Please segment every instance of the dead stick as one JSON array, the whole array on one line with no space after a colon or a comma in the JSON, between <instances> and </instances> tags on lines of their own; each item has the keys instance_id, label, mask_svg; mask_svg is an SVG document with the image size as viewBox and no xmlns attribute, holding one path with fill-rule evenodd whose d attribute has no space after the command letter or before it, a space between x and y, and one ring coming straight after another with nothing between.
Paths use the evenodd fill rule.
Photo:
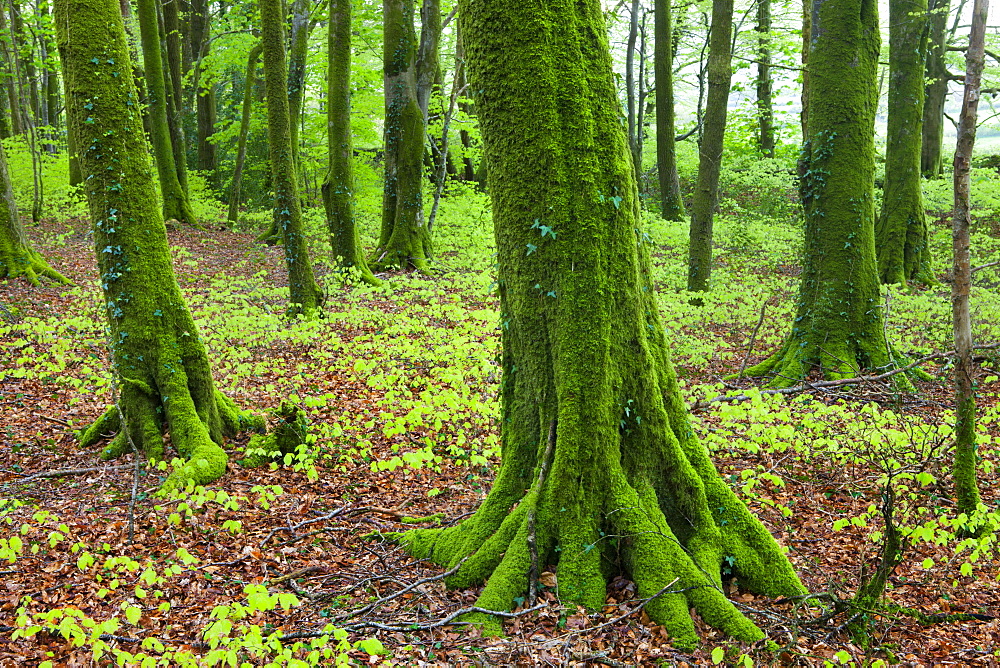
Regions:
<instances>
[{"instance_id":1,"label":"dead stick","mask_svg":"<svg viewBox=\"0 0 1000 668\"><path fill-rule=\"evenodd\" d=\"M988 263L975 267L970 270L970 273L974 273L980 270L995 266L1000 265L1000 261L993 261Z\"/></svg>"},{"instance_id":2,"label":"dead stick","mask_svg":"<svg viewBox=\"0 0 1000 668\"><path fill-rule=\"evenodd\" d=\"M754 329L750 338L747 351L742 361L737 377L740 378L742 377L753 348L757 335L765 317L767 304L767 300L765 300L761 307L760 317Z\"/></svg>"},{"instance_id":3,"label":"dead stick","mask_svg":"<svg viewBox=\"0 0 1000 668\"><path fill-rule=\"evenodd\" d=\"M38 418L52 422L61 425L72 428L73 426L68 422L47 416L35 413L33 416Z\"/></svg>"},{"instance_id":4,"label":"dead stick","mask_svg":"<svg viewBox=\"0 0 1000 668\"><path fill-rule=\"evenodd\" d=\"M22 478L13 482L19 484L24 483L34 479L43 478L51 478L78 475L90 473L101 472L131 468L132 464L119 465L100 467L58 470L54 470L33 474Z\"/></svg>"}]
</instances>

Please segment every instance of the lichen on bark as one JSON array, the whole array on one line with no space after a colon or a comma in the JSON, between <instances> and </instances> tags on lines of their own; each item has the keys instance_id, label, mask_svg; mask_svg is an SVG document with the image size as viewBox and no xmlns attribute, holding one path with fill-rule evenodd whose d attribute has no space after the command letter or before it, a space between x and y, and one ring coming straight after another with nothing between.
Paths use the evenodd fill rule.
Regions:
<instances>
[{"instance_id":1,"label":"lichen on bark","mask_svg":"<svg viewBox=\"0 0 1000 668\"><path fill-rule=\"evenodd\" d=\"M634 579L642 598L670 590L647 605L650 616L668 630L677 646L690 647L698 643L689 609L694 607L708 623L741 640L759 641L764 634L721 593L720 567L731 562L742 587L771 596L800 594L804 589L777 543L719 476L704 446L694 437L668 356L668 340L652 290L648 240L641 228L639 199L625 134L621 124L603 13L598 0L555 0L544 4L505 0L463 0L460 12L487 155L498 256L502 350L501 421L502 465L492 489L476 513L455 527L413 530L399 536L413 554L459 570L447 581L454 588L486 583L477 604L489 610L510 610L546 565L557 563L558 595L563 602L597 609L605 603L607 579L619 571ZM472 617L492 633L501 631L496 618Z\"/></svg>"},{"instance_id":2,"label":"lichen on bark","mask_svg":"<svg viewBox=\"0 0 1000 668\"><path fill-rule=\"evenodd\" d=\"M66 80L68 118L78 137L87 198L94 225L94 238L107 321L112 367L119 389L118 402L81 435L84 446L96 442L109 431L119 431L102 454L112 458L135 447L152 459L164 459L164 432L187 463L171 472L165 483L167 488L211 481L225 473L227 456L221 445L224 439L252 420L215 388L206 351L174 276L164 222L158 209L149 155L143 135L140 106L133 79L119 5L116 0L56 0L55 15Z\"/></svg>"}]
</instances>

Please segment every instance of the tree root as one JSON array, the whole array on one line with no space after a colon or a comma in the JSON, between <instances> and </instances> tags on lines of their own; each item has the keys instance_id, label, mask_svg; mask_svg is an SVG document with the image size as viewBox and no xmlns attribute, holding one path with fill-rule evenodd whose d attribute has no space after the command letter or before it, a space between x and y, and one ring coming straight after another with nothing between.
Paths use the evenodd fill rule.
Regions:
<instances>
[{"instance_id":1,"label":"tree root","mask_svg":"<svg viewBox=\"0 0 1000 668\"><path fill-rule=\"evenodd\" d=\"M0 254L0 278L13 278L23 277L34 287L40 286L40 278L44 277L61 284L72 284L69 280L59 272L52 268L41 254L30 248L23 247L16 251Z\"/></svg>"}]
</instances>

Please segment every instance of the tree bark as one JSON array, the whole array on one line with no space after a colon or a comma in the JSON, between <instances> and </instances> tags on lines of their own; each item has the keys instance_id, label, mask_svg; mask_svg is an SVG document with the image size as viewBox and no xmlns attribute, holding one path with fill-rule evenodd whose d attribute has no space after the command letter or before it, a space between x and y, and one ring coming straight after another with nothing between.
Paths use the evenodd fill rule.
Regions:
<instances>
[{"instance_id":1,"label":"tree bark","mask_svg":"<svg viewBox=\"0 0 1000 668\"><path fill-rule=\"evenodd\" d=\"M23 277L33 286L40 286L39 277L46 277L61 283L69 283L67 279L49 265L41 254L33 249L23 228L15 201L4 149L0 144L0 204L0 278L12 278Z\"/></svg>"},{"instance_id":2,"label":"tree bark","mask_svg":"<svg viewBox=\"0 0 1000 668\"><path fill-rule=\"evenodd\" d=\"M119 431L102 455L109 458L130 450L131 443L151 459L164 460L163 431L169 430L172 444L187 461L170 474L163 486L176 489L188 483L205 484L220 477L226 470L227 456L221 446L226 436L234 434L245 419L232 402L215 389L206 350L174 277L165 226L157 207L151 167L139 113L139 101L132 77L121 14L116 0L55 0L56 24L64 60L69 121L76 128L81 145L89 147L81 155L90 212L95 223L94 237L106 311L112 366L120 391L118 406L113 406L83 434L82 443L92 444L108 431Z\"/></svg>"},{"instance_id":3,"label":"tree bark","mask_svg":"<svg viewBox=\"0 0 1000 668\"><path fill-rule=\"evenodd\" d=\"M13 64L13 51L7 39L0 39L0 70L3 76L3 94L7 101L7 108L9 112L9 134L3 137L23 134L18 110L20 105L15 83L16 69ZM4 8L0 7L0 34L7 35L9 30Z\"/></svg>"},{"instance_id":4,"label":"tree bark","mask_svg":"<svg viewBox=\"0 0 1000 668\"><path fill-rule=\"evenodd\" d=\"M768 158L774 158L775 136L773 118L771 65L771 0L757 0L757 8L758 56L756 86L758 118L758 147L763 155Z\"/></svg>"},{"instance_id":5,"label":"tree bark","mask_svg":"<svg viewBox=\"0 0 1000 668\"><path fill-rule=\"evenodd\" d=\"M471 95L468 89L466 60L463 40L459 21L456 25L456 70L455 85L460 92L458 107L467 120L472 118L472 107L466 101ZM459 137L462 144L462 179L469 182L477 182L477 176L474 163L471 156L472 148L471 134L463 125L459 132Z\"/></svg>"},{"instance_id":6,"label":"tree bark","mask_svg":"<svg viewBox=\"0 0 1000 668\"><path fill-rule=\"evenodd\" d=\"M818 365L827 379L856 376L860 369L885 368L896 362L885 338L874 243L874 177L875 163L874 126L877 101L876 69L880 43L876 0L813 0L811 48L809 54L810 80L808 124L810 134L803 151L804 174L800 188L805 212L805 247L797 310L790 335L782 348L764 362L747 370L746 375L776 374L771 384L780 387L791 386L804 378L814 365Z\"/></svg>"},{"instance_id":7,"label":"tree bark","mask_svg":"<svg viewBox=\"0 0 1000 668\"><path fill-rule=\"evenodd\" d=\"M943 164L942 153L944 122L944 110L948 95L949 74L945 60L947 45L947 23L949 15L949 0L932 0L928 20L928 40L926 58L926 68L925 101L923 112L921 156L921 172L925 178L941 178Z\"/></svg>"},{"instance_id":8,"label":"tree bark","mask_svg":"<svg viewBox=\"0 0 1000 668\"><path fill-rule=\"evenodd\" d=\"M632 0L630 10L630 17L629 30L627 39L625 67L627 112L627 125L629 145L636 177L636 182L639 183L640 161L637 130L637 96L635 70L635 51L639 28L639 0Z\"/></svg>"},{"instance_id":9,"label":"tree bark","mask_svg":"<svg viewBox=\"0 0 1000 668\"><path fill-rule=\"evenodd\" d=\"M803 146L809 139L808 123L809 93L810 89L809 55L811 43L812 24L812 17L811 12L812 0L802 0L802 17L801 82L800 103L801 107L800 116L800 125Z\"/></svg>"},{"instance_id":10,"label":"tree bark","mask_svg":"<svg viewBox=\"0 0 1000 668\"><path fill-rule=\"evenodd\" d=\"M953 330L956 354L955 369L955 457L953 471L957 501L956 512L971 515L979 505L980 498L977 481L976 408L975 390L973 381L972 340L969 301L971 278L970 255L970 174L975 136L982 70L984 65L984 42L989 0L975 0L968 48L966 52L966 76L954 163L953 267L954 278L952 286Z\"/></svg>"},{"instance_id":11,"label":"tree bark","mask_svg":"<svg viewBox=\"0 0 1000 668\"><path fill-rule=\"evenodd\" d=\"M256 77L257 64L260 58L262 48L259 42L249 51L244 86L241 119L238 140L237 153L230 193L228 214L227 219L230 224L237 224L242 194L242 178L245 162L250 122L253 104L253 88Z\"/></svg>"},{"instance_id":12,"label":"tree bark","mask_svg":"<svg viewBox=\"0 0 1000 668\"><path fill-rule=\"evenodd\" d=\"M163 216L166 220L174 219L192 225L199 224L191 208L187 195L180 182L168 122L167 93L155 0L137 0L137 8L143 57L152 132L151 137L161 192Z\"/></svg>"},{"instance_id":13,"label":"tree bark","mask_svg":"<svg viewBox=\"0 0 1000 668\"><path fill-rule=\"evenodd\" d=\"M876 226L876 242L879 276L882 283L895 284L912 280L928 284L936 282L932 274L927 219L922 197L921 160L922 123L924 99L924 64L927 4L926 0L890 0L888 118L885 178L882 208Z\"/></svg>"},{"instance_id":14,"label":"tree bark","mask_svg":"<svg viewBox=\"0 0 1000 668\"><path fill-rule=\"evenodd\" d=\"M416 96L416 42L414 26L414 0L384 0L385 180L381 231L374 257L374 267L426 271L432 254L430 235L425 223L422 202L422 174L424 143L424 121Z\"/></svg>"},{"instance_id":15,"label":"tree bark","mask_svg":"<svg viewBox=\"0 0 1000 668\"><path fill-rule=\"evenodd\" d=\"M676 134L673 81L673 59L674 53L672 15L670 0L655 0L654 11L655 30L654 43L654 64L657 156L657 166L661 199L661 215L665 220L682 221L685 214L683 201L681 195L676 161L675 138Z\"/></svg>"},{"instance_id":16,"label":"tree bark","mask_svg":"<svg viewBox=\"0 0 1000 668\"><path fill-rule=\"evenodd\" d=\"M203 86L199 83L198 89L194 90L197 115L197 137L198 169L214 175L218 162L216 145L209 140L215 131L216 115L216 98L214 86ZM189 20L191 28L191 37L190 41L193 61L192 66L200 69L195 77L196 81L201 81L200 71L203 59L209 54L209 42L211 27L211 20L208 0L195 0L191 5Z\"/></svg>"},{"instance_id":17,"label":"tree bark","mask_svg":"<svg viewBox=\"0 0 1000 668\"><path fill-rule=\"evenodd\" d=\"M329 169L322 188L333 259L342 268L355 272L357 279L373 285L382 283L371 273L362 249L354 208L353 146L350 117L350 93L352 0L331 0L328 33L328 97L327 102Z\"/></svg>"},{"instance_id":18,"label":"tree bark","mask_svg":"<svg viewBox=\"0 0 1000 668\"><path fill-rule=\"evenodd\" d=\"M764 634L721 594L720 569L724 557L732 557L741 585L773 597L804 592L786 557L766 530L720 478L703 446L693 437L667 351L669 346L651 285L649 247L642 234L640 204L613 77L605 23L599 0L553 0L541 4L516 0L462 0L460 10L487 153L496 240L501 311L502 367L502 467L488 496L473 516L454 528L413 530L400 537L414 555L457 569L447 582L455 588L485 584L476 604L491 610L511 610L517 598L536 589L531 581L547 565L556 563L560 601L599 610L606 600L606 581L621 571L636 582L640 598L658 596L644 608L670 635L675 647L690 649L698 642L690 612L692 606L707 623L742 641L758 641ZM488 633L500 632L498 620L478 615L468 620L483 624Z\"/></svg>"},{"instance_id":19,"label":"tree bark","mask_svg":"<svg viewBox=\"0 0 1000 668\"><path fill-rule=\"evenodd\" d=\"M718 184L722 161L723 145L732 72L731 59L733 0L714 0L713 4L707 73L708 81L707 96L699 154L699 173L692 204L690 231L687 290L701 292L710 290L714 212L718 201Z\"/></svg>"},{"instance_id":20,"label":"tree bark","mask_svg":"<svg viewBox=\"0 0 1000 668\"><path fill-rule=\"evenodd\" d=\"M293 163L296 169L299 170L299 128L301 120L301 109L306 77L306 61L308 53L308 43L310 28L310 7L309 0L293 0L290 21L290 38L287 91L289 109L290 129Z\"/></svg>"},{"instance_id":21,"label":"tree bark","mask_svg":"<svg viewBox=\"0 0 1000 668\"><path fill-rule=\"evenodd\" d=\"M283 24L282 0L261 0L262 49L267 97L269 152L271 164L275 206L275 220L282 235L289 280L290 298L289 314L311 316L322 305L323 293L315 280L302 227L301 205L297 185L290 128L288 79Z\"/></svg>"}]
</instances>

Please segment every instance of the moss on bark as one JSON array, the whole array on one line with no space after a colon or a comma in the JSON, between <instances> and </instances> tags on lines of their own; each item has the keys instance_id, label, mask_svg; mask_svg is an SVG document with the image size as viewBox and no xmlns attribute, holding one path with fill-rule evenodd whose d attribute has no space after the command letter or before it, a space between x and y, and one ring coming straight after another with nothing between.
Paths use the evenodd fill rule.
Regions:
<instances>
[{"instance_id":1,"label":"moss on bark","mask_svg":"<svg viewBox=\"0 0 1000 668\"><path fill-rule=\"evenodd\" d=\"M322 305L323 293L315 280L302 227L301 206L298 191L290 131L286 60L283 30L283 13L281 0L261 0L260 5L262 28L262 55L267 93L268 132L275 205L275 220L281 232L289 280L290 298L289 314L312 314Z\"/></svg>"},{"instance_id":2,"label":"moss on bark","mask_svg":"<svg viewBox=\"0 0 1000 668\"><path fill-rule=\"evenodd\" d=\"M233 403L215 389L207 354L174 276L164 222L158 210L149 155L143 134L139 102L132 75L119 5L116 0L57 0L55 4L58 37L64 57L68 118L79 138L86 193L94 227L94 236L107 321L113 371L119 381L120 399L82 436L83 444L95 443L108 429L121 428L104 453L109 458L130 449L132 444L153 460L164 458L163 434L168 431L173 445L188 462L169 475L165 487L208 482L222 476L228 459L221 445L225 436L235 433L246 420ZM125 417L125 425L119 425L118 408Z\"/></svg>"},{"instance_id":3,"label":"moss on bark","mask_svg":"<svg viewBox=\"0 0 1000 668\"><path fill-rule=\"evenodd\" d=\"M936 282L931 272L927 222L922 196L920 169L924 96L924 51L927 2L923 0L891 0L889 4L890 19L889 39L888 127L883 204L876 226L876 244L879 276L882 283L904 283L911 280L929 284Z\"/></svg>"},{"instance_id":4,"label":"moss on bark","mask_svg":"<svg viewBox=\"0 0 1000 668\"><path fill-rule=\"evenodd\" d=\"M250 122L253 104L253 86L256 79L256 71L262 48L258 42L251 49L248 55L244 84L242 107L236 160L229 198L229 205L227 219L229 223L234 225L238 222L240 205L242 194L242 178L245 162Z\"/></svg>"},{"instance_id":5,"label":"moss on bark","mask_svg":"<svg viewBox=\"0 0 1000 668\"><path fill-rule=\"evenodd\" d=\"M673 83L673 40L672 13L669 0L656 0L654 10L655 31L654 58L657 164L661 201L661 215L665 220L679 221L684 220L685 212L681 195L676 161L674 96Z\"/></svg>"},{"instance_id":6,"label":"moss on bark","mask_svg":"<svg viewBox=\"0 0 1000 668\"><path fill-rule=\"evenodd\" d=\"M20 220L19 214L14 197L5 152L0 144L0 194L3 200L0 204L0 278L13 278L24 277L31 285L40 286L40 277L45 277L61 283L70 283L65 277L49 265L43 256L32 248Z\"/></svg>"},{"instance_id":7,"label":"moss on bark","mask_svg":"<svg viewBox=\"0 0 1000 668\"><path fill-rule=\"evenodd\" d=\"M874 243L874 124L877 98L876 69L880 41L875 0L814 0L811 16L812 40L809 54L810 80L808 117L809 139L803 148L801 191L805 212L805 251L797 308L790 335L783 346L767 360L745 371L747 375L775 374L771 385L790 386L801 380L815 364L821 368L826 378L852 377L861 369L886 369L897 363L885 337Z\"/></svg>"},{"instance_id":8,"label":"moss on bark","mask_svg":"<svg viewBox=\"0 0 1000 668\"><path fill-rule=\"evenodd\" d=\"M151 123L151 138L162 198L162 213L164 220L175 219L195 226L199 224L191 208L187 195L178 178L177 169L167 116L167 93L155 0L137 0L137 12L139 20L146 83L149 96L148 104ZM127 51L122 55L127 58ZM85 144L80 140L80 147Z\"/></svg>"},{"instance_id":9,"label":"moss on bark","mask_svg":"<svg viewBox=\"0 0 1000 668\"><path fill-rule=\"evenodd\" d=\"M511 609L541 568L557 562L558 594L563 601L598 609L605 601L607 577L620 570L634 579L643 598L673 588L647 607L652 618L666 627L679 647L698 643L688 607L693 607L711 624L740 640L760 640L764 634L726 599L720 588L720 566L732 560L742 586L773 597L804 591L778 544L720 478L705 449L693 435L668 355L668 342L651 287L649 249L640 225L640 203L625 134L620 122L603 14L598 0L525 3L514 0L464 0L460 12L473 79L481 92L477 100L487 156L498 253L502 342L502 465L491 492L473 516L454 528L413 530L400 537L414 554L449 567L468 557L448 583L461 588L487 582L477 604L495 610ZM478 618L492 633L500 630L496 619Z\"/></svg>"},{"instance_id":10,"label":"moss on bark","mask_svg":"<svg viewBox=\"0 0 1000 668\"><path fill-rule=\"evenodd\" d=\"M949 35L947 26L949 17L950 0L932 0L929 4L928 27L928 39L926 61L925 103L923 109L921 160L921 171L924 177L935 179L941 177L943 169L942 150L944 127L944 111L948 96L950 74L945 58L947 50Z\"/></svg>"},{"instance_id":11,"label":"moss on bark","mask_svg":"<svg viewBox=\"0 0 1000 668\"><path fill-rule=\"evenodd\" d=\"M424 118L416 98L414 0L384 0L384 11L385 173L381 230L374 257L374 267L426 271L432 256L431 237L424 218L422 202L422 177L424 146Z\"/></svg>"},{"instance_id":12,"label":"moss on bark","mask_svg":"<svg viewBox=\"0 0 1000 668\"><path fill-rule=\"evenodd\" d=\"M333 258L342 268L356 272L358 278L368 284L377 285L381 283L370 271L362 247L354 213L354 186L352 138L350 117L351 19L351 0L331 0L328 40L328 132L329 170L322 189Z\"/></svg>"}]
</instances>

